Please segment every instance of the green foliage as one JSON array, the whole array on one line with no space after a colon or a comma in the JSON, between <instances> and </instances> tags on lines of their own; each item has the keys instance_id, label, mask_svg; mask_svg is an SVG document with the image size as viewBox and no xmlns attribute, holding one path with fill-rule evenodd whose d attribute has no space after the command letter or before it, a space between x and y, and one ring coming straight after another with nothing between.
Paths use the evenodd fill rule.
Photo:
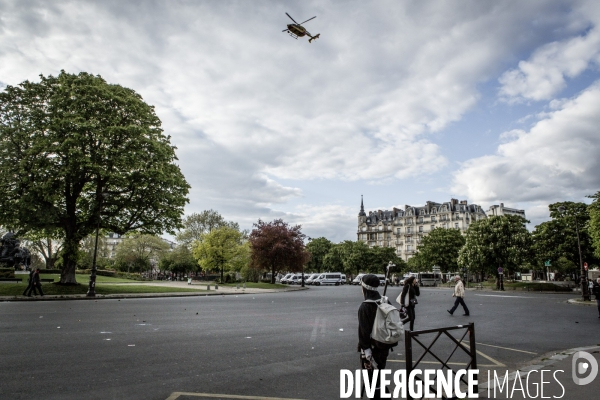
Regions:
<instances>
[{"instance_id":1,"label":"green foliage","mask_svg":"<svg viewBox=\"0 0 600 400\"><path fill-rule=\"evenodd\" d=\"M597 259L600 259L600 190L597 193L589 197L593 199L593 201L588 207L588 211L590 219L589 222L589 234L592 240L593 246L595 249L595 255Z\"/></svg>"},{"instance_id":2,"label":"green foliage","mask_svg":"<svg viewBox=\"0 0 600 400\"><path fill-rule=\"evenodd\" d=\"M473 272L490 273L495 274L499 266L506 269L505 274L518 269L523 263L527 261L531 253L531 236L525 226L526 220L519 216L507 215L505 216L494 216L474 222L469 227L466 234L466 242L459 252L458 265L462 267L466 267Z\"/></svg>"},{"instance_id":3,"label":"green foliage","mask_svg":"<svg viewBox=\"0 0 600 400\"><path fill-rule=\"evenodd\" d=\"M247 282L255 282L255 283L259 282L261 276L261 272L258 269L250 267L249 265L245 265L241 270L242 279Z\"/></svg>"},{"instance_id":4,"label":"green foliage","mask_svg":"<svg viewBox=\"0 0 600 400\"><path fill-rule=\"evenodd\" d=\"M174 232L180 225L189 187L176 163L175 149L162 131L160 121L152 108L133 90L117 85L109 84L100 77L82 72L76 75L62 71L57 77L40 75L41 81L37 83L26 81L16 86L7 86L0 96L0 224L25 232L43 231L59 235L63 240L62 257L63 271L61 283L76 283L75 274L79 244L83 238L93 233L100 222L101 228L122 234L134 230L146 233Z\"/></svg>"},{"instance_id":5,"label":"green foliage","mask_svg":"<svg viewBox=\"0 0 600 400\"><path fill-rule=\"evenodd\" d=\"M591 238L588 229L588 220L591 223L587 205L580 202L559 202L548 205L552 220L542 223L536 227L532 234L533 242L532 248L534 252L536 264L539 269L545 269L544 265L546 261L551 260L552 268L564 273L578 273L580 266L579 245L581 246L582 259L590 264L597 261L594 252ZM565 208L563 214L557 210L560 206ZM578 232L579 234L579 244L578 243ZM557 262L562 259L561 263Z\"/></svg>"},{"instance_id":6,"label":"green foliage","mask_svg":"<svg viewBox=\"0 0 600 400\"><path fill-rule=\"evenodd\" d=\"M158 236L145 234L133 235L125 238L116 248L115 261L115 265L118 269L129 272L140 272L150 269L153 263L158 263L158 261L170 248L166 242Z\"/></svg>"},{"instance_id":7,"label":"green foliage","mask_svg":"<svg viewBox=\"0 0 600 400\"><path fill-rule=\"evenodd\" d=\"M228 227L233 229L239 231L239 224L231 221L226 221L217 211L210 209L212 210L206 210L201 213L194 213L184 219L182 225L183 225L183 229L179 231L176 237L177 242L182 244L191 249L195 241L199 241L202 239L202 235L209 233L213 230L222 227Z\"/></svg>"},{"instance_id":8,"label":"green foliage","mask_svg":"<svg viewBox=\"0 0 600 400\"><path fill-rule=\"evenodd\" d=\"M306 268L308 271L312 271L321 272L324 266L324 259L333 245L333 243L324 237L320 237L315 239L309 239L309 243L306 245L306 249L310 252L311 256Z\"/></svg>"},{"instance_id":9,"label":"green foliage","mask_svg":"<svg viewBox=\"0 0 600 400\"><path fill-rule=\"evenodd\" d=\"M199 270L199 266L191 251L185 245L178 245L176 248L169 252L164 252L160 258L158 265L160 270L163 271L167 270L177 274L184 274L193 271Z\"/></svg>"},{"instance_id":10,"label":"green foliage","mask_svg":"<svg viewBox=\"0 0 600 400\"><path fill-rule=\"evenodd\" d=\"M440 266L441 272L452 272L458 270L458 257L460 249L463 247L466 241L459 229L435 228L428 234L424 236L418 248L417 255L412 257L409 261L416 258L412 265L417 264L415 269L411 269L411 271L431 271L433 266Z\"/></svg>"},{"instance_id":11,"label":"green foliage","mask_svg":"<svg viewBox=\"0 0 600 400\"><path fill-rule=\"evenodd\" d=\"M194 257L202 268L206 270L220 270L221 278L221 282L224 282L224 271L239 270L249 262L249 245L242 243L243 235L239 230L226 226L222 226L202 235L199 241L196 242L192 252Z\"/></svg>"},{"instance_id":12,"label":"green foliage","mask_svg":"<svg viewBox=\"0 0 600 400\"><path fill-rule=\"evenodd\" d=\"M0 268L0 278L14 278L15 276L14 274L15 270L14 268Z\"/></svg>"},{"instance_id":13,"label":"green foliage","mask_svg":"<svg viewBox=\"0 0 600 400\"><path fill-rule=\"evenodd\" d=\"M394 248L388 247L375 247L371 248L365 243L361 241L345 241L341 243L332 245L329 251L324 258L324 266L327 271L339 271L349 275L357 275L362 272L379 273L385 273L386 267L390 261L397 266L393 272L398 273L406 269L406 263L396 255Z\"/></svg>"}]
</instances>

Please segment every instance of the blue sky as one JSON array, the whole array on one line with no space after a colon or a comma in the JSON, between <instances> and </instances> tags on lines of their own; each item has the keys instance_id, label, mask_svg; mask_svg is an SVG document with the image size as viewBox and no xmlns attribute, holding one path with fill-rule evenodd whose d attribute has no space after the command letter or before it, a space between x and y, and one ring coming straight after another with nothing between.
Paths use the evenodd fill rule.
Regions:
<instances>
[{"instance_id":1,"label":"blue sky","mask_svg":"<svg viewBox=\"0 0 600 400\"><path fill-rule=\"evenodd\" d=\"M292 2L258 1L0 1L0 87L66 71L73 73L85 71L138 91L156 110L177 149L180 165L192 189L186 214L212 208L249 229L255 221L279 218L300 225L309 237L325 236L334 241L354 239L361 194L367 211L456 198L488 206L502 202L505 206L525 209L532 227L548 218L547 205L556 201L588 201L585 197L600 190L599 160L600 92L600 4L596 1L375 1L314 1ZM286 11L299 21L318 16L305 25L312 34L321 33L321 38L309 44L305 37L295 40L282 32L289 22Z\"/></svg>"}]
</instances>

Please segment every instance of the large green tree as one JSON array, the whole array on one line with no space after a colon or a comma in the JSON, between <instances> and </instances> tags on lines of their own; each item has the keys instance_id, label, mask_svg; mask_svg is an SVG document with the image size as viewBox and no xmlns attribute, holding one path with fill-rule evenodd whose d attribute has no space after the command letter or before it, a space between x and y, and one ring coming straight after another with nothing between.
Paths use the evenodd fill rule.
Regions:
<instances>
[{"instance_id":1,"label":"large green tree","mask_svg":"<svg viewBox=\"0 0 600 400\"><path fill-rule=\"evenodd\" d=\"M439 266L442 272L453 272L458 270L458 257L460 249L465 245L465 238L458 229L436 228L422 238L417 250L419 254L416 256L421 268L425 271L431 271L434 265Z\"/></svg>"},{"instance_id":2,"label":"large green tree","mask_svg":"<svg viewBox=\"0 0 600 400\"><path fill-rule=\"evenodd\" d=\"M249 262L248 246L243 243L243 234L239 230L226 226L222 226L202 235L201 240L195 242L193 250L193 254L200 266L206 270L220 270L221 282L224 282L224 270L240 270L243 266Z\"/></svg>"},{"instance_id":3,"label":"large green tree","mask_svg":"<svg viewBox=\"0 0 600 400\"><path fill-rule=\"evenodd\" d=\"M193 246L195 241L200 241L203 235L209 233L213 230L222 227L229 227L239 231L239 226L237 222L230 221L226 221L223 216L216 211L211 209L212 210L205 210L200 213L194 213L184 218L182 224L183 228L177 233L176 238L177 242L187 246L191 249Z\"/></svg>"},{"instance_id":4,"label":"large green tree","mask_svg":"<svg viewBox=\"0 0 600 400\"><path fill-rule=\"evenodd\" d=\"M593 245L595 249L595 256L600 260L600 190L595 194L589 197L593 199L593 201L588 207L589 219L589 234L591 237Z\"/></svg>"},{"instance_id":5,"label":"large green tree","mask_svg":"<svg viewBox=\"0 0 600 400\"><path fill-rule=\"evenodd\" d=\"M545 261L550 261L552 265L551 269L558 267L559 272L580 274L580 260L579 249L581 248L582 261L592 264L597 262L588 228L590 220L587 204L580 202L557 202L549 205L550 216L552 220L542 223L536 227L532 234L536 266L540 269L544 269ZM555 263L562 258L570 262ZM564 212L557 211L560 206L565 208ZM574 267L569 269L564 269L568 264Z\"/></svg>"},{"instance_id":6,"label":"large green tree","mask_svg":"<svg viewBox=\"0 0 600 400\"><path fill-rule=\"evenodd\" d=\"M494 216L474 222L469 227L466 234L466 242L459 252L458 265L467 268L473 272L478 272L483 274L490 273L496 274L499 267L506 269L505 274L514 271L530 258L531 250L531 235L524 225L528 222L520 216L512 215Z\"/></svg>"},{"instance_id":7,"label":"large green tree","mask_svg":"<svg viewBox=\"0 0 600 400\"><path fill-rule=\"evenodd\" d=\"M312 271L321 272L324 266L324 259L327 254L333 245L333 243L324 237L318 237L320 238L313 239L309 238L309 241L305 248L310 252L311 256L310 260L307 265L307 270Z\"/></svg>"},{"instance_id":8,"label":"large green tree","mask_svg":"<svg viewBox=\"0 0 600 400\"><path fill-rule=\"evenodd\" d=\"M61 283L76 283L75 272L80 240L93 233L97 227L121 234L134 230L146 233L174 232L180 225L189 187L176 163L175 147L170 144L170 137L164 135L153 107L145 103L139 94L128 88L108 83L100 77L83 72L76 75L62 71L58 76L41 76L40 82L25 81L17 86L7 86L0 95L0 223L23 233L43 230L60 236L63 241Z\"/></svg>"},{"instance_id":9,"label":"large green tree","mask_svg":"<svg viewBox=\"0 0 600 400\"><path fill-rule=\"evenodd\" d=\"M129 272L140 272L151 269L154 264L158 264L159 261L170 248L169 244L156 235L144 234L132 235L127 237L116 247L115 262L115 266L120 269Z\"/></svg>"},{"instance_id":10,"label":"large green tree","mask_svg":"<svg viewBox=\"0 0 600 400\"><path fill-rule=\"evenodd\" d=\"M187 246L179 245L170 251L163 253L158 263L159 269L162 271L170 271L175 274L183 274L198 270L199 266L191 251Z\"/></svg>"}]
</instances>

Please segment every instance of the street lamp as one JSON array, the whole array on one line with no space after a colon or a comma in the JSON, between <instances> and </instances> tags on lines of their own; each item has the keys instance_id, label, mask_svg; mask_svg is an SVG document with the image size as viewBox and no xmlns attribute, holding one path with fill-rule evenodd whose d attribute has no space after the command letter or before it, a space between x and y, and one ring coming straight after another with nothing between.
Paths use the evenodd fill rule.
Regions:
<instances>
[{"instance_id":1,"label":"street lamp","mask_svg":"<svg viewBox=\"0 0 600 400\"><path fill-rule=\"evenodd\" d=\"M591 300L588 288L586 276L586 272L584 268L582 257L577 219L576 215L572 215L575 221L577 237L579 257L580 261L581 285L582 293L582 297L584 301L589 301ZM566 215L566 208L563 206L558 206L558 210L561 214Z\"/></svg>"},{"instance_id":2,"label":"street lamp","mask_svg":"<svg viewBox=\"0 0 600 400\"><path fill-rule=\"evenodd\" d=\"M97 252L99 233L100 224L101 218L101 212L103 200L109 195L103 192L100 197L98 208L97 225L96 231L94 251L92 263L92 267L90 277L87 295L85 296L90 297L95 297L96 270Z\"/></svg>"}]
</instances>

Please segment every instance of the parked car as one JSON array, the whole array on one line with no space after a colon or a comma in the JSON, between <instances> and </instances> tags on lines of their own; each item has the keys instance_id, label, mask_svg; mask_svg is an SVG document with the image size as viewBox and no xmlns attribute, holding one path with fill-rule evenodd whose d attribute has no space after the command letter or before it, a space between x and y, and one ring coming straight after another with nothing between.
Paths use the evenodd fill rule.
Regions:
<instances>
[{"instance_id":1,"label":"parked car","mask_svg":"<svg viewBox=\"0 0 600 400\"><path fill-rule=\"evenodd\" d=\"M400 281L400 285L403 286L404 286L405 280L411 276L413 276L418 279L418 273L408 273L407 275L406 273Z\"/></svg>"},{"instance_id":2,"label":"parked car","mask_svg":"<svg viewBox=\"0 0 600 400\"><path fill-rule=\"evenodd\" d=\"M342 285L346 284L347 280L347 279L345 274L341 274L341 283Z\"/></svg>"},{"instance_id":3,"label":"parked car","mask_svg":"<svg viewBox=\"0 0 600 400\"><path fill-rule=\"evenodd\" d=\"M385 286L386 279L385 275L379 274L375 275L379 278L380 282L380 286Z\"/></svg>"}]
</instances>

